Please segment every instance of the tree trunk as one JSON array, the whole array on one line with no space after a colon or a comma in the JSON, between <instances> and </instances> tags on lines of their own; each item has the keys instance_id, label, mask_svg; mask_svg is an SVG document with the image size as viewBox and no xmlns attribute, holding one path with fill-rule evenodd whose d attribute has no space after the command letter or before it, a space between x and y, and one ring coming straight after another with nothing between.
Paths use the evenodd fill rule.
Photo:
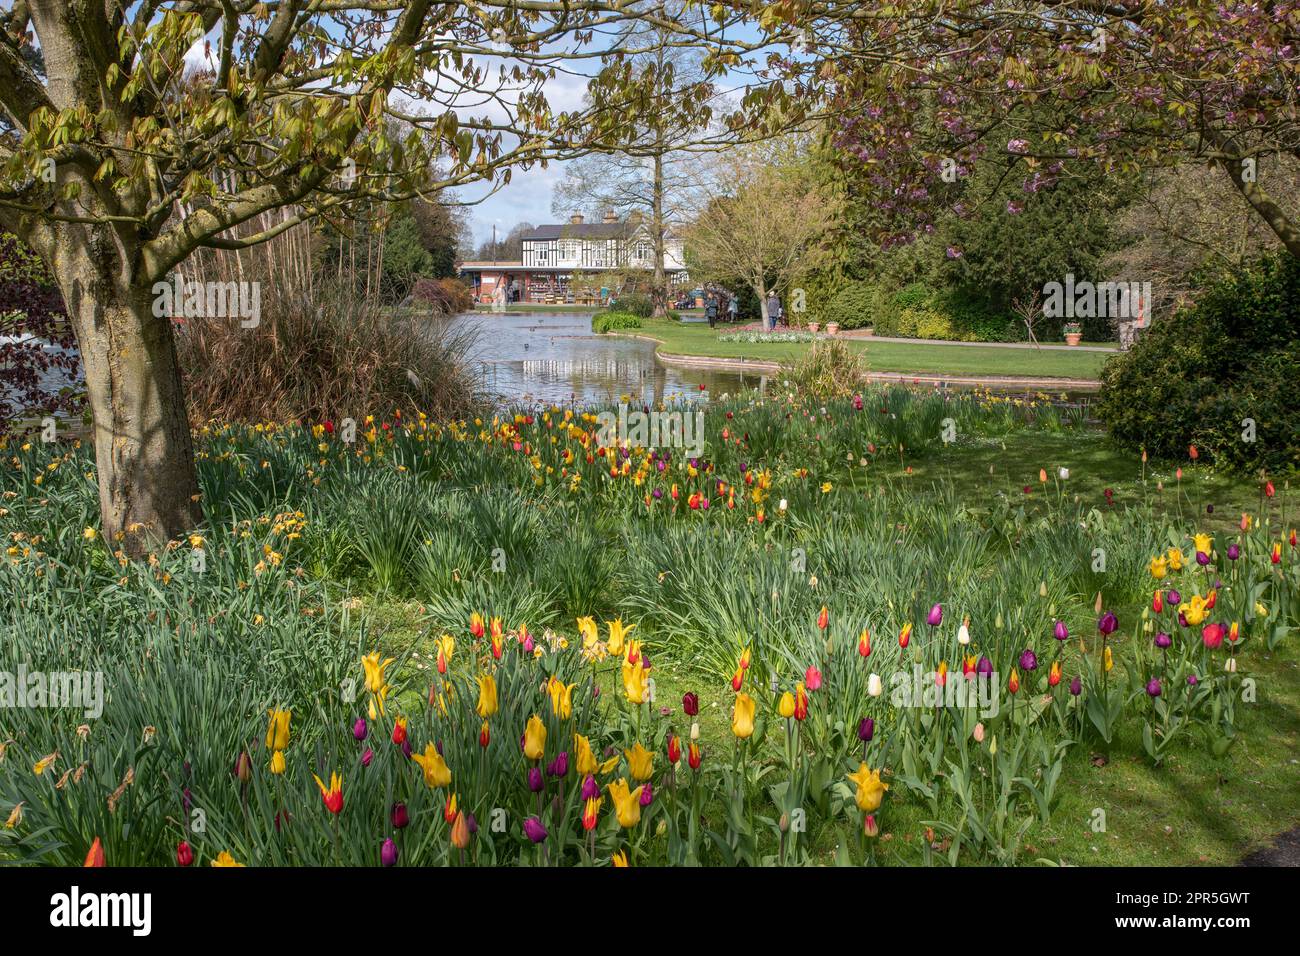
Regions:
<instances>
[{"instance_id":1,"label":"tree trunk","mask_svg":"<svg viewBox=\"0 0 1300 956\"><path fill-rule=\"evenodd\" d=\"M203 519L181 375L169 317L154 317L152 290L113 282L87 254L67 250L56 273L79 342L92 415L103 533L112 546L121 547L130 557L139 557L171 539L180 538Z\"/></svg>"},{"instance_id":2,"label":"tree trunk","mask_svg":"<svg viewBox=\"0 0 1300 956\"><path fill-rule=\"evenodd\" d=\"M758 296L760 308L760 312L763 331L770 331L768 308L766 291L764 282L760 279L758 283L753 286Z\"/></svg>"},{"instance_id":3,"label":"tree trunk","mask_svg":"<svg viewBox=\"0 0 1300 956\"><path fill-rule=\"evenodd\" d=\"M652 198L653 202L652 215L654 250L654 271L652 292L653 314L657 317L667 316L667 288L665 262L665 236L667 225L664 220L664 198L663 159L662 154L655 154L654 159L653 188Z\"/></svg>"}]
</instances>

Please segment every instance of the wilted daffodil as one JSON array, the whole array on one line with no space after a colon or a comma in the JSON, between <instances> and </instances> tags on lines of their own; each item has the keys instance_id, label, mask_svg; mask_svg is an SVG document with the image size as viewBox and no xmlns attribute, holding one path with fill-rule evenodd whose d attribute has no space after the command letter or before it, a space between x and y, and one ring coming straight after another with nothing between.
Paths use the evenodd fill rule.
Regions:
<instances>
[{"instance_id":1,"label":"wilted daffodil","mask_svg":"<svg viewBox=\"0 0 1300 956\"><path fill-rule=\"evenodd\" d=\"M638 740L631 749L625 751L632 777L638 781L644 781L652 778L654 753L645 749Z\"/></svg>"},{"instance_id":2,"label":"wilted daffodil","mask_svg":"<svg viewBox=\"0 0 1300 956\"><path fill-rule=\"evenodd\" d=\"M744 739L748 738L754 733L754 721L756 706L754 699L747 694L742 692L736 695L732 718L732 731L737 738Z\"/></svg>"},{"instance_id":3,"label":"wilted daffodil","mask_svg":"<svg viewBox=\"0 0 1300 956\"><path fill-rule=\"evenodd\" d=\"M860 764L858 772L847 775L848 779L856 785L855 802L858 808L865 813L871 813L879 808L885 791L889 790L889 785L880 781L880 770L870 770L865 762Z\"/></svg>"},{"instance_id":4,"label":"wilted daffodil","mask_svg":"<svg viewBox=\"0 0 1300 956\"><path fill-rule=\"evenodd\" d=\"M476 706L476 713L482 719L486 719L498 712L498 696L496 684L492 674L483 674L476 678L479 691L478 700Z\"/></svg>"},{"instance_id":5,"label":"wilted daffodil","mask_svg":"<svg viewBox=\"0 0 1300 956\"><path fill-rule=\"evenodd\" d=\"M534 715L529 718L526 726L523 745L524 754L529 760L541 760L544 754L547 732L544 724L538 715Z\"/></svg>"},{"instance_id":6,"label":"wilted daffodil","mask_svg":"<svg viewBox=\"0 0 1300 956\"><path fill-rule=\"evenodd\" d=\"M411 759L421 766L426 785L430 788L444 787L450 784L452 775L445 761L433 743L427 743L423 754L413 752Z\"/></svg>"},{"instance_id":7,"label":"wilted daffodil","mask_svg":"<svg viewBox=\"0 0 1300 956\"><path fill-rule=\"evenodd\" d=\"M624 828L630 828L635 826L640 822L641 814L640 798L644 788L640 786L630 792L628 781L623 777L609 784L607 788L615 807L616 815L620 825Z\"/></svg>"}]
</instances>

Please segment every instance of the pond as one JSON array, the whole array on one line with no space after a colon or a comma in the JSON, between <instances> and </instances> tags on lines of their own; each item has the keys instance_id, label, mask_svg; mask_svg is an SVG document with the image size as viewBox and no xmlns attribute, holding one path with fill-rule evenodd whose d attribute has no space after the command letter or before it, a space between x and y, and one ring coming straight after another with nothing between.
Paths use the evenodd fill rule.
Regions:
<instances>
[{"instance_id":1,"label":"pond","mask_svg":"<svg viewBox=\"0 0 1300 956\"><path fill-rule=\"evenodd\" d=\"M478 329L478 342L471 355L478 366L481 388L501 401L566 405L614 404L626 394L633 404L655 405L678 398L693 399L699 395L701 385L714 396L765 386L765 376L725 371L671 367L657 360L653 341L592 333L590 313L512 312L507 313L466 313L450 321Z\"/></svg>"}]
</instances>

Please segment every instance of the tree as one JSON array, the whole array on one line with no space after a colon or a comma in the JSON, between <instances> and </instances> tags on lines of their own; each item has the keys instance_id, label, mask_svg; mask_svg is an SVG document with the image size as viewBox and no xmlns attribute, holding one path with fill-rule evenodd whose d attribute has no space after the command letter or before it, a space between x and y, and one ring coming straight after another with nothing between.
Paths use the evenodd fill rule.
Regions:
<instances>
[{"instance_id":1,"label":"tree","mask_svg":"<svg viewBox=\"0 0 1300 956\"><path fill-rule=\"evenodd\" d=\"M840 208L840 199L821 181L810 163L800 157L802 140L789 140L772 145L742 149L713 157L701 186L702 203L686 231L686 243L692 271L722 282L740 281L756 293L765 325L769 318L766 300L769 292L788 293L794 277L815 270L829 258L829 238Z\"/></svg>"},{"instance_id":2,"label":"tree","mask_svg":"<svg viewBox=\"0 0 1300 956\"><path fill-rule=\"evenodd\" d=\"M477 258L483 261L504 262L517 262L522 260L522 236L536 228L531 222L521 222L513 226L505 236L496 240L487 240L479 247Z\"/></svg>"},{"instance_id":3,"label":"tree","mask_svg":"<svg viewBox=\"0 0 1300 956\"><path fill-rule=\"evenodd\" d=\"M1029 192L1050 188L1086 162L1122 174L1195 162L1212 163L1293 256L1300 256L1300 225L1273 193L1286 187L1261 175L1264 159L1300 156L1300 112L1296 108L1300 69L1296 5L1292 2L1253 3L1242 0L1050 0L991 5L981 0L953 0L938 10L929 4L905 5L868 1L811 5L806 12L817 38L813 57L784 63L787 79L799 78L835 101L839 147L871 172L882 209L896 214L890 238L907 239L933 225L937 210L976 203L961 175L946 179L943 171L968 169L980 157L1001 161Z\"/></svg>"},{"instance_id":4,"label":"tree","mask_svg":"<svg viewBox=\"0 0 1300 956\"><path fill-rule=\"evenodd\" d=\"M0 227L17 234L50 267L65 301L83 359L94 433L103 532L133 556L182 533L200 521L199 490L171 323L153 290L200 248L248 248L319 216L341 217L358 201L401 201L473 182L508 182L510 168L583 154L618 138L630 105L649 100L650 89L618 64L638 50L604 45L614 31L636 20L679 34L681 44L711 42L706 75L727 69L726 44L649 6L583 0L562 3L489 0L470 5L414 0L406 3L219 0L17 0L0 23ZM602 63L590 78L585 108L560 112L550 107L543 89L559 68ZM694 126L700 101L688 96L670 106L665 121ZM197 78L186 62L193 50L211 64L211 75ZM740 19L721 8L717 36ZM275 223L258 229L259 216L280 210ZM736 130L758 121L757 116L735 118ZM43 65L29 54L38 43Z\"/></svg>"}]
</instances>

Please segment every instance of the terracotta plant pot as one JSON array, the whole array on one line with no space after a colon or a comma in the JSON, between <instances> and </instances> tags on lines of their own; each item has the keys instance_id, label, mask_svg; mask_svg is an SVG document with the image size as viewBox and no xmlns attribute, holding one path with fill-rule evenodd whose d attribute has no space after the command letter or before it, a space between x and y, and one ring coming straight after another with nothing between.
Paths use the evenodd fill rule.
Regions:
<instances>
[{"instance_id":1,"label":"terracotta plant pot","mask_svg":"<svg viewBox=\"0 0 1300 956\"><path fill-rule=\"evenodd\" d=\"M813 334L817 334L820 329L820 322L808 322L808 331Z\"/></svg>"},{"instance_id":2,"label":"terracotta plant pot","mask_svg":"<svg viewBox=\"0 0 1300 956\"><path fill-rule=\"evenodd\" d=\"M1078 346L1082 339L1082 333L1066 333L1064 336L1067 344L1071 346Z\"/></svg>"},{"instance_id":3,"label":"terracotta plant pot","mask_svg":"<svg viewBox=\"0 0 1300 956\"><path fill-rule=\"evenodd\" d=\"M840 327L838 323L834 322L828 322L826 328L827 334L833 336L837 335Z\"/></svg>"}]
</instances>

